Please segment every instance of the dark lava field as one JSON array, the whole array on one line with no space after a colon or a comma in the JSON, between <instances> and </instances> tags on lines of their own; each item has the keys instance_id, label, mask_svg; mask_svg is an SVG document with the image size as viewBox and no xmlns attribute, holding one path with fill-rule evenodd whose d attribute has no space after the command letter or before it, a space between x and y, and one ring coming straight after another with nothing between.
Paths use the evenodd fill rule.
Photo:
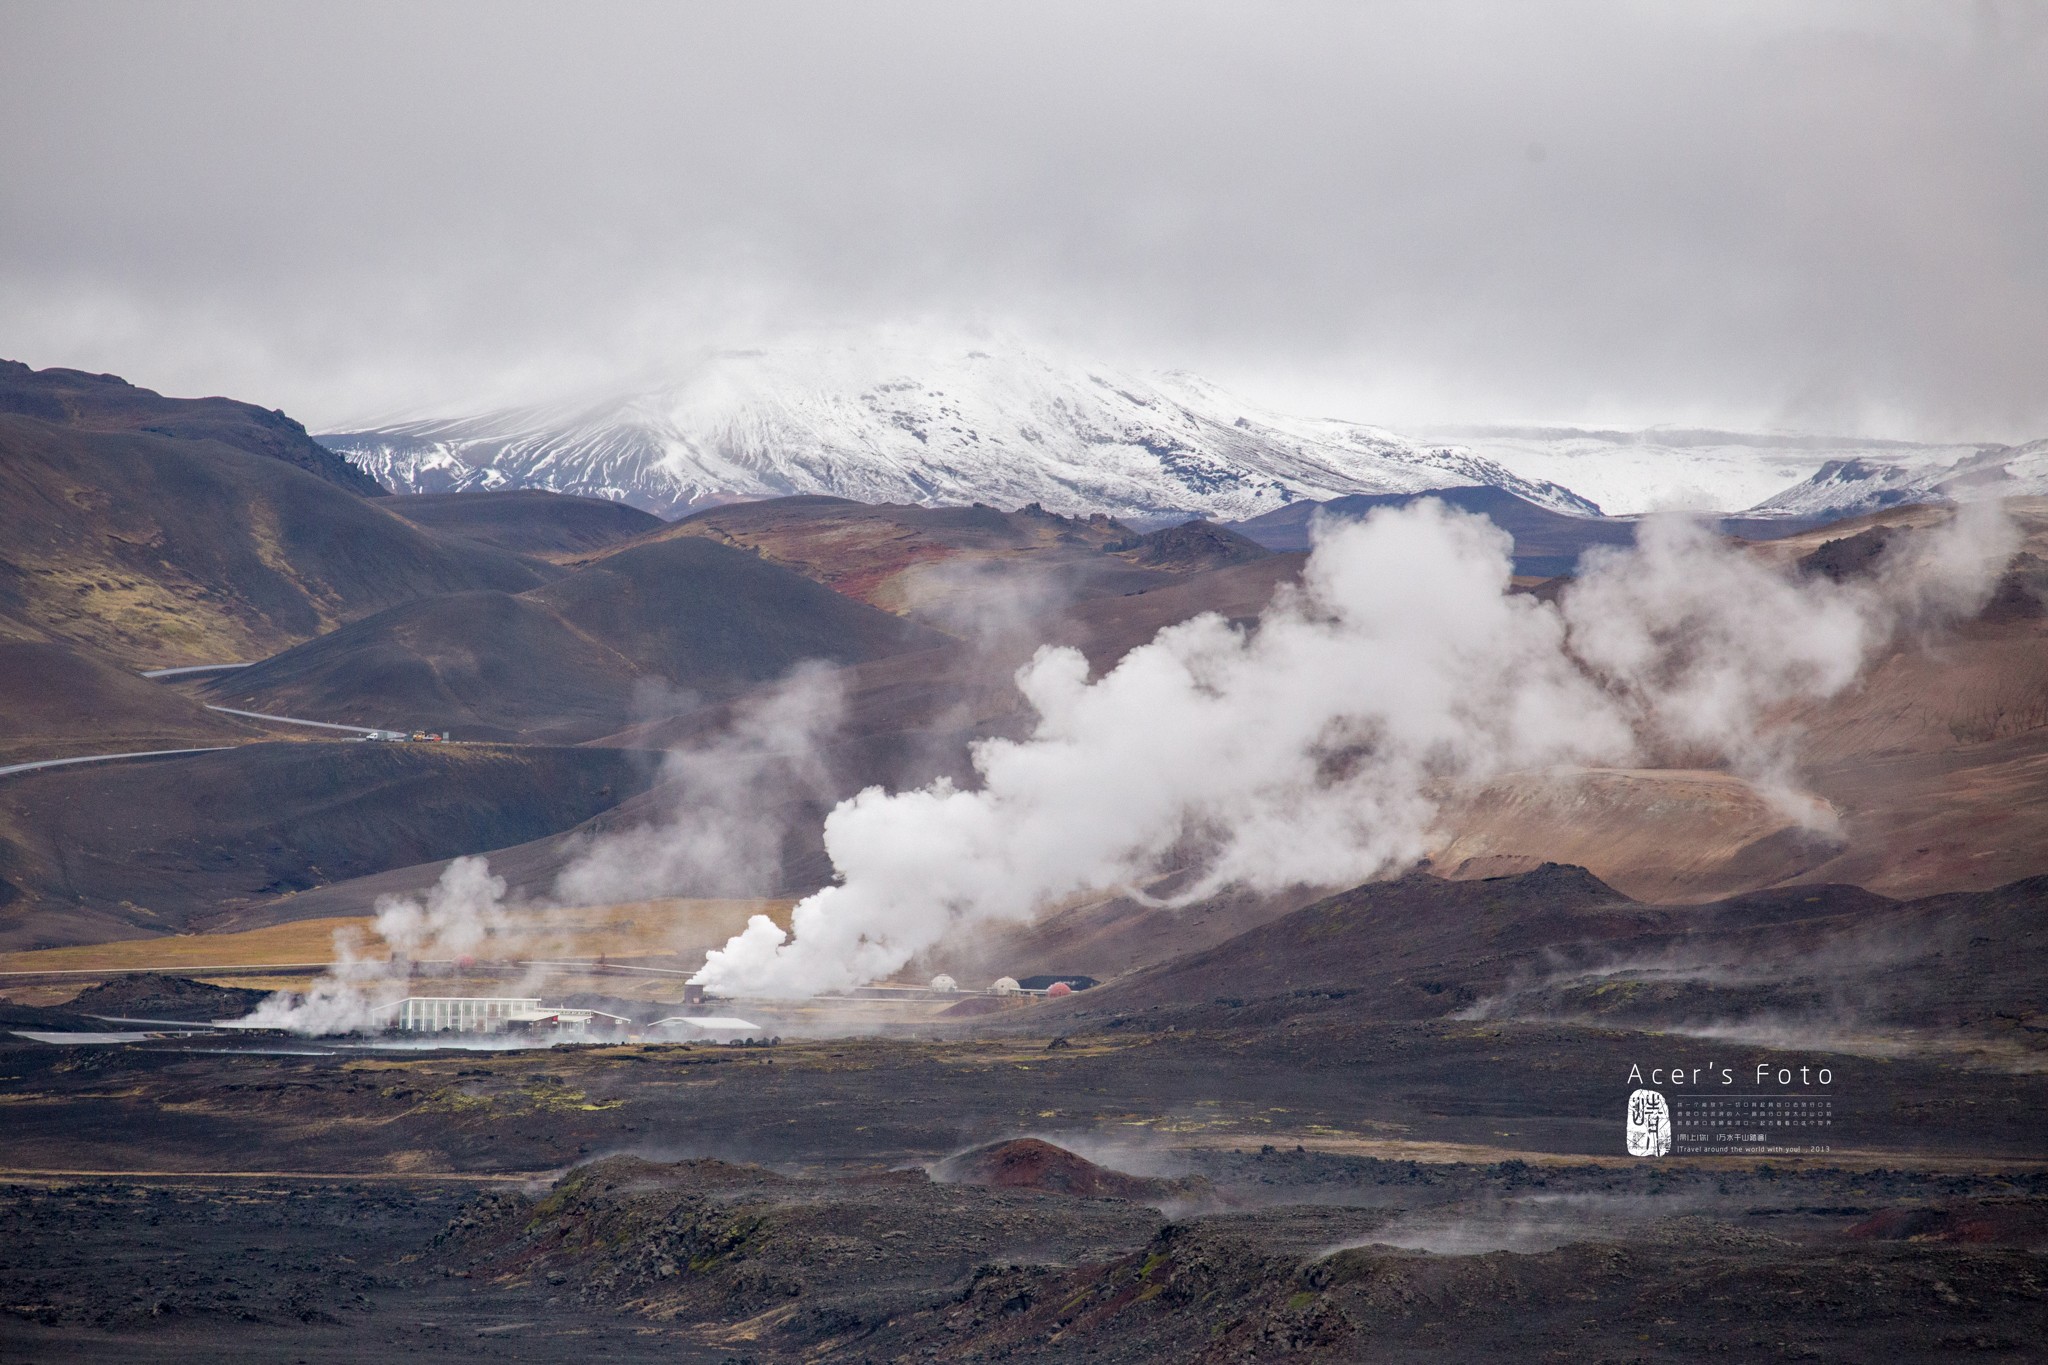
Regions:
<instances>
[{"instance_id":1,"label":"dark lava field","mask_svg":"<svg viewBox=\"0 0 2048 1365\"><path fill-rule=\"evenodd\" d=\"M516 1051L340 1049L244 1037L47 1047L14 1036L1 1052L0 1359L343 1361L375 1356L518 1360L899 1361L2033 1360L2048 1325L2048 1167L2037 1159L2044 1073L1922 1056L1815 1055L1634 1030L1495 1020L1376 1023L1324 997L1291 1010L1218 1004L1087 1019L1041 1006L1004 1016L1001 1036L789 1041L767 1046L592 1045ZM1706 1064L1830 1066L1836 1119L1825 1156L1631 1158L1623 1154L1621 1119L1630 1067Z\"/></svg>"}]
</instances>

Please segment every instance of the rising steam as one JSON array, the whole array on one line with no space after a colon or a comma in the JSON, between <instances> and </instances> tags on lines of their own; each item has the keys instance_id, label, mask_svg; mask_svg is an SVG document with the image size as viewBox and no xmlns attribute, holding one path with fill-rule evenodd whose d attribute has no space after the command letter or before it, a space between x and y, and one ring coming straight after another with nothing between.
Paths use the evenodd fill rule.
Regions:
<instances>
[{"instance_id":1,"label":"rising steam","mask_svg":"<svg viewBox=\"0 0 2048 1365\"><path fill-rule=\"evenodd\" d=\"M525 911L661 897L750 897L768 893L779 884L784 840L802 803L827 799L830 775L821 753L844 708L841 687L829 667L813 664L802 666L739 708L725 730L668 752L654 794L660 814L648 824L594 835L583 842L557 880L554 897L522 904ZM479 856L456 858L423 898L384 894L375 903L374 933L390 947L388 959L368 956L362 934L349 927L335 932L335 965L304 994L281 992L264 1001L246 1022L317 1036L378 1028L378 1006L409 993L415 963L462 963L489 944L495 958L553 949L555 938L544 914L512 915L507 908L507 883ZM500 988L513 996L539 992L551 974L547 968L529 968L520 984Z\"/></svg>"},{"instance_id":2,"label":"rising steam","mask_svg":"<svg viewBox=\"0 0 2048 1365\"><path fill-rule=\"evenodd\" d=\"M668 896L746 897L764 894L778 885L792 808L804 801L822 802L831 796L831 775L822 753L823 742L838 728L845 704L838 677L826 664L804 664L737 714L729 728L703 741L671 751L664 760L661 784L665 812L652 823L591 838L557 880L556 897L563 904L594 904Z\"/></svg>"},{"instance_id":3,"label":"rising steam","mask_svg":"<svg viewBox=\"0 0 2048 1365\"><path fill-rule=\"evenodd\" d=\"M1456 786L1554 763L1619 764L1676 753L1783 786L1791 782L1789 741L1770 722L1783 704L1839 694L1894 634L1980 608L2017 541L1997 508L1967 508L1869 581L1799 580L1681 520L1649 522L1636 549L1595 556L1557 607L1510 591L1511 540L1489 522L1425 500L1354 523L1322 526L1299 588L1282 591L1252 629L1206 615L1167 629L1093 682L1078 650L1042 648L1016 680L1040 718L1030 738L975 746L976 789L865 790L830 813L824 837L839 880L796 906L790 934L758 915L692 978L727 993L798 998L887 976L961 926L1027 918L1062 897L1137 883L1171 866L1198 868L1188 899L1232 885L1258 890L1354 884L1410 866L1430 844L1441 801Z\"/></svg>"},{"instance_id":4,"label":"rising steam","mask_svg":"<svg viewBox=\"0 0 2048 1365\"><path fill-rule=\"evenodd\" d=\"M245 1022L253 1026L281 1028L308 1035L336 1034L368 1029L377 1023L377 1006L403 994L414 963L423 960L453 960L471 956L508 923L504 908L506 882L492 873L483 857L465 857L454 860L423 899L385 894L376 900L373 929L389 948L389 958L367 957L362 935L351 927L335 931L336 963L304 994L280 992L263 1001Z\"/></svg>"}]
</instances>

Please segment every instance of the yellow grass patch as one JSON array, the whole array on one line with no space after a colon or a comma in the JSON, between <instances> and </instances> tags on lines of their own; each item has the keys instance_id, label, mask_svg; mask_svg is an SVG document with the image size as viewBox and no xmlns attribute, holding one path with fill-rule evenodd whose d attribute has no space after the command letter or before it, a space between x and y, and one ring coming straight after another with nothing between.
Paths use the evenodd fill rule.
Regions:
<instances>
[{"instance_id":1,"label":"yellow grass patch","mask_svg":"<svg viewBox=\"0 0 2048 1365\"><path fill-rule=\"evenodd\" d=\"M668 899L552 910L507 912L507 925L477 953L479 961L607 957L625 959L676 954L688 959L720 945L754 914L765 914L786 929L792 901ZM369 916L302 920L232 933L179 935L0 954L0 972L161 970L186 973L205 968L316 964L333 962L336 931L359 934L365 956L384 957L389 949L373 932Z\"/></svg>"}]
</instances>

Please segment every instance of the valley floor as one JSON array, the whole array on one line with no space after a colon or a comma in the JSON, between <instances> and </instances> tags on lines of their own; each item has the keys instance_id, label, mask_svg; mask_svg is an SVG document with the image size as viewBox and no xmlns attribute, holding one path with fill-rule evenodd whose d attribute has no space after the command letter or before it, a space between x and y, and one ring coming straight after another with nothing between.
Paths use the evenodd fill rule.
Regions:
<instances>
[{"instance_id":1,"label":"valley floor","mask_svg":"<svg viewBox=\"0 0 2048 1365\"><path fill-rule=\"evenodd\" d=\"M2048 1327L2048 1176L2034 1120L2048 1096L2048 1070L1691 1041L1661 1032L1510 1022L1371 1023L1340 1007L1257 1021L1222 1005L1167 1023L1113 1017L1071 1034L786 1043L771 1047L610 1046L326 1054L265 1040L47 1047L12 1038L1 1054L0 1351L11 1358L113 1360L335 1360L377 1355L520 1360L1567 1360L1638 1359L2025 1360ZM1735 1067L1829 1065L1838 1121L1825 1156L1628 1158L1621 1139L1630 1068L1704 1063L1706 1050ZM1076 1196L1055 1167L1006 1186L946 1183L952 1153L1034 1135L1129 1176L1126 1199Z\"/></svg>"}]
</instances>

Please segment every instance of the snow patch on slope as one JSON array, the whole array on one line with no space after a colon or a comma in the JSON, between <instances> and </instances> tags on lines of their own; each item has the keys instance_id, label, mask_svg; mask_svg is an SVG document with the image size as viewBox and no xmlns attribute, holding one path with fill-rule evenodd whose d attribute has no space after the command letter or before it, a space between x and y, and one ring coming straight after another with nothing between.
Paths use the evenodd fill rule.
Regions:
<instances>
[{"instance_id":1,"label":"snow patch on slope","mask_svg":"<svg viewBox=\"0 0 2048 1365\"><path fill-rule=\"evenodd\" d=\"M1871 491L1937 482L1961 461L1975 457L1985 448L1977 444L1927 445L1896 441L1684 430L1602 431L1543 429L1446 428L1426 432L1433 437L1458 440L1477 457L1495 462L1526 479L1564 484L1597 504L1611 517L1678 508L1696 511L1794 517L1826 514L1837 507L1818 491L1802 499L1794 495L1808 482L1835 477L1826 473L1833 466L1855 465L1860 472L1851 479L1872 478ZM1842 516L1873 508L1857 505L1846 484L1841 490Z\"/></svg>"},{"instance_id":2,"label":"snow patch on slope","mask_svg":"<svg viewBox=\"0 0 2048 1365\"><path fill-rule=\"evenodd\" d=\"M2028 496L2048 496L2048 439L2014 447L1978 447L1953 462L1917 466L1904 464L1883 465L1860 459L1830 461L1806 480L1759 503L1750 515L1832 519L1904 504L1940 501L1966 502Z\"/></svg>"}]
</instances>

